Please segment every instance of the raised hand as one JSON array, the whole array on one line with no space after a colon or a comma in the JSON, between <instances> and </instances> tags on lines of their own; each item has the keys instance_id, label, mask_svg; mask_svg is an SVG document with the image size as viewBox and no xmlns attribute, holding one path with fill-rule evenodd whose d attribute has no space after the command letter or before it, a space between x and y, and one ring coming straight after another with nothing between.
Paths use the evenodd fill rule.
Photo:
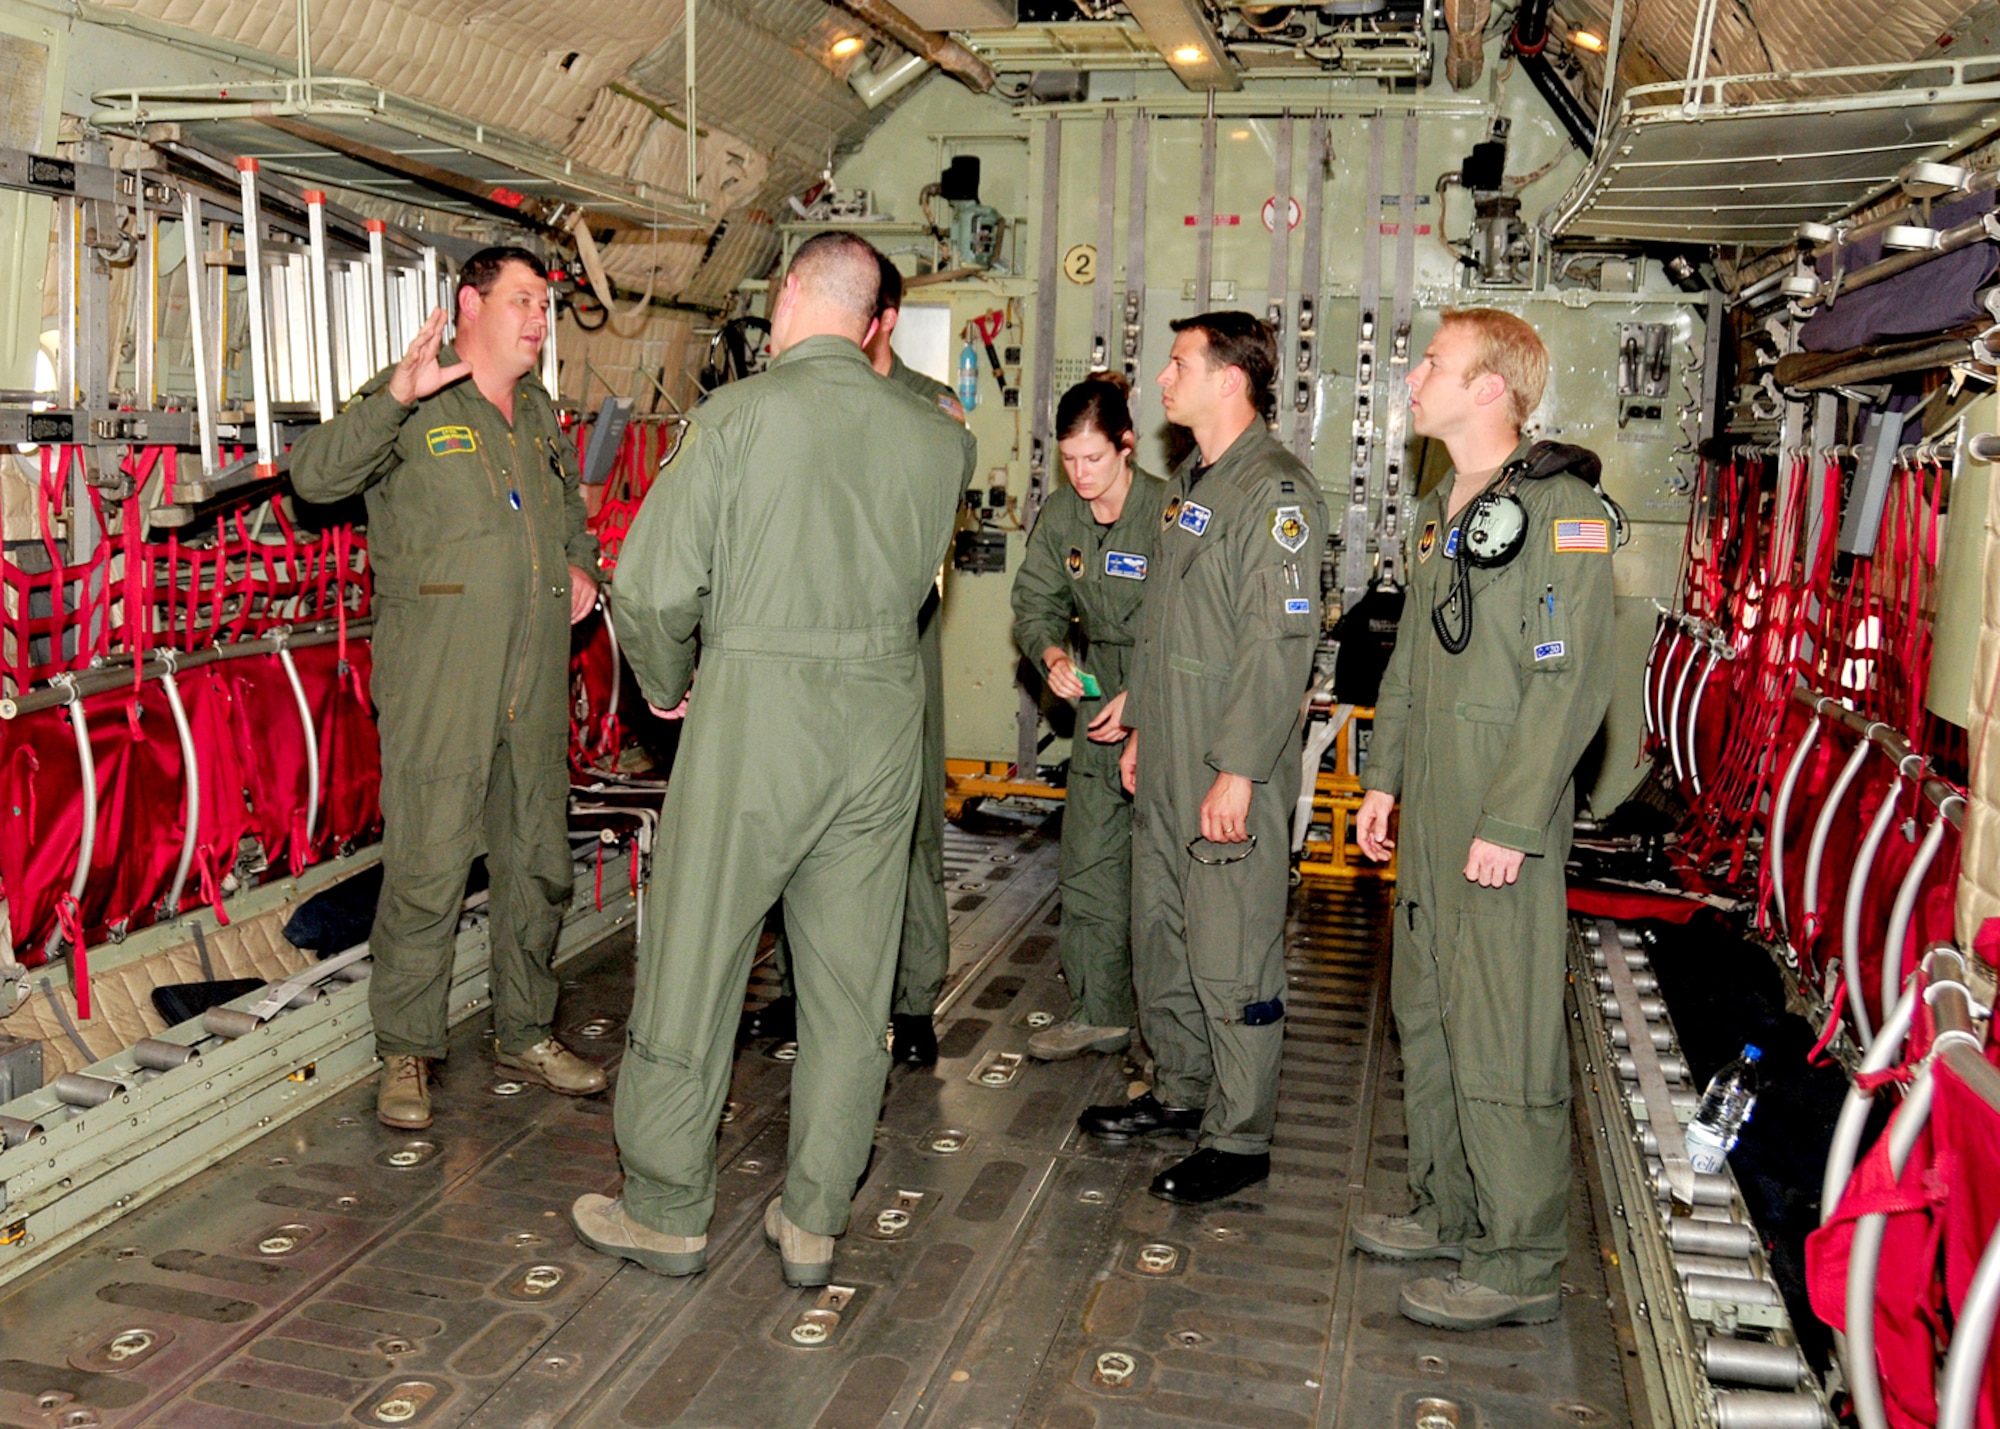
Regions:
<instances>
[{"instance_id":1,"label":"raised hand","mask_svg":"<svg viewBox=\"0 0 2000 1429\"><path fill-rule=\"evenodd\" d=\"M471 374L469 363L459 362L449 367L440 367L438 360L446 319L443 308L435 308L419 330L393 372L388 385L390 393L398 402L408 406Z\"/></svg>"}]
</instances>

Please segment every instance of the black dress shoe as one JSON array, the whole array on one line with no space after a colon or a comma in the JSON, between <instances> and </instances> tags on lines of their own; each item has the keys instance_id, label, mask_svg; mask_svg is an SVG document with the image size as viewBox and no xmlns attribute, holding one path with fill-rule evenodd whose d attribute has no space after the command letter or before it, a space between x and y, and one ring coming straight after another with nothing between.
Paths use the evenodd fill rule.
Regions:
<instances>
[{"instance_id":1,"label":"black dress shoe","mask_svg":"<svg viewBox=\"0 0 2000 1429\"><path fill-rule=\"evenodd\" d=\"M1184 1161L1178 1161L1154 1178L1148 1190L1164 1201L1173 1201L1179 1205L1201 1205L1233 1195L1270 1175L1270 1157L1245 1157L1233 1151L1217 1151L1212 1147L1205 1147Z\"/></svg>"},{"instance_id":2,"label":"black dress shoe","mask_svg":"<svg viewBox=\"0 0 2000 1429\"><path fill-rule=\"evenodd\" d=\"M892 1055L895 1062L911 1066L926 1067L934 1065L938 1058L938 1047L932 1015L892 1014Z\"/></svg>"},{"instance_id":3,"label":"black dress shoe","mask_svg":"<svg viewBox=\"0 0 2000 1429\"><path fill-rule=\"evenodd\" d=\"M1198 1131L1204 1114L1200 1108L1165 1108L1149 1091L1125 1103L1089 1107L1078 1119L1079 1129L1099 1136L1119 1140L1160 1133L1177 1132L1191 1135Z\"/></svg>"},{"instance_id":4,"label":"black dress shoe","mask_svg":"<svg viewBox=\"0 0 2000 1429\"><path fill-rule=\"evenodd\" d=\"M749 1040L773 1039L779 1041L796 1041L796 1004L793 996L779 996L761 1008L750 1010L743 1015L741 1026L742 1035Z\"/></svg>"},{"instance_id":5,"label":"black dress shoe","mask_svg":"<svg viewBox=\"0 0 2000 1429\"><path fill-rule=\"evenodd\" d=\"M1149 1189L1153 1196L1179 1204L1202 1204L1222 1199L1266 1179L1270 1169L1269 1154L1245 1155L1204 1148L1163 1171L1152 1180Z\"/></svg>"}]
</instances>

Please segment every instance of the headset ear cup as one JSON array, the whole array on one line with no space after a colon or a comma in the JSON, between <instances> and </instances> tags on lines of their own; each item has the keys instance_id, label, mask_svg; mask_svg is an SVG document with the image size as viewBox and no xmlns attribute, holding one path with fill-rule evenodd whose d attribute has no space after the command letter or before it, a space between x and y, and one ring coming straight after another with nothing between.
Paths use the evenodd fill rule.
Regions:
<instances>
[{"instance_id":1,"label":"headset ear cup","mask_svg":"<svg viewBox=\"0 0 2000 1429\"><path fill-rule=\"evenodd\" d=\"M1465 558L1471 565L1483 569L1491 569L1507 565L1520 553L1525 543L1528 521L1525 506L1508 491L1486 491L1476 497L1461 526Z\"/></svg>"}]
</instances>

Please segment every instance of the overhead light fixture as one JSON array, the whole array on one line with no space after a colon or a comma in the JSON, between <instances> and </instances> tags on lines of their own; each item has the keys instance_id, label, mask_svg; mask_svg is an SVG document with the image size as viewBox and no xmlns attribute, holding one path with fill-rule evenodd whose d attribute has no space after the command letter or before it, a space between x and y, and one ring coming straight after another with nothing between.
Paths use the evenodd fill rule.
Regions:
<instances>
[{"instance_id":1,"label":"overhead light fixture","mask_svg":"<svg viewBox=\"0 0 2000 1429\"><path fill-rule=\"evenodd\" d=\"M1576 30L1570 34L1570 42L1574 47L1593 53L1603 53L1606 48L1606 42L1603 37L1589 30Z\"/></svg>"},{"instance_id":2,"label":"overhead light fixture","mask_svg":"<svg viewBox=\"0 0 2000 1429\"><path fill-rule=\"evenodd\" d=\"M1239 141L1249 139L1251 131L1247 129L1237 129L1231 131L1229 137L1233 140Z\"/></svg>"},{"instance_id":3,"label":"overhead light fixture","mask_svg":"<svg viewBox=\"0 0 2000 1429\"><path fill-rule=\"evenodd\" d=\"M1173 50L1171 57L1176 63L1185 64L1197 64L1206 59L1205 51L1200 47L1193 45L1184 45Z\"/></svg>"},{"instance_id":4,"label":"overhead light fixture","mask_svg":"<svg viewBox=\"0 0 2000 1429\"><path fill-rule=\"evenodd\" d=\"M865 46L865 40L859 36L847 35L835 41L830 48L830 53L837 58L846 58L860 52Z\"/></svg>"}]
</instances>

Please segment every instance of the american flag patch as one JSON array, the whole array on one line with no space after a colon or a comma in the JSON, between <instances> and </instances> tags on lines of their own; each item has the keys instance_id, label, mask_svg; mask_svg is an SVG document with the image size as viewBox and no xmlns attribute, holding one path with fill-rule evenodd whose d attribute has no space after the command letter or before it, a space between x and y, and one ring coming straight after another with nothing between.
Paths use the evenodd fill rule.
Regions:
<instances>
[{"instance_id":1,"label":"american flag patch","mask_svg":"<svg viewBox=\"0 0 2000 1429\"><path fill-rule=\"evenodd\" d=\"M1609 524L1606 520L1557 520L1553 528L1553 544L1555 552L1609 552L1611 548Z\"/></svg>"}]
</instances>

